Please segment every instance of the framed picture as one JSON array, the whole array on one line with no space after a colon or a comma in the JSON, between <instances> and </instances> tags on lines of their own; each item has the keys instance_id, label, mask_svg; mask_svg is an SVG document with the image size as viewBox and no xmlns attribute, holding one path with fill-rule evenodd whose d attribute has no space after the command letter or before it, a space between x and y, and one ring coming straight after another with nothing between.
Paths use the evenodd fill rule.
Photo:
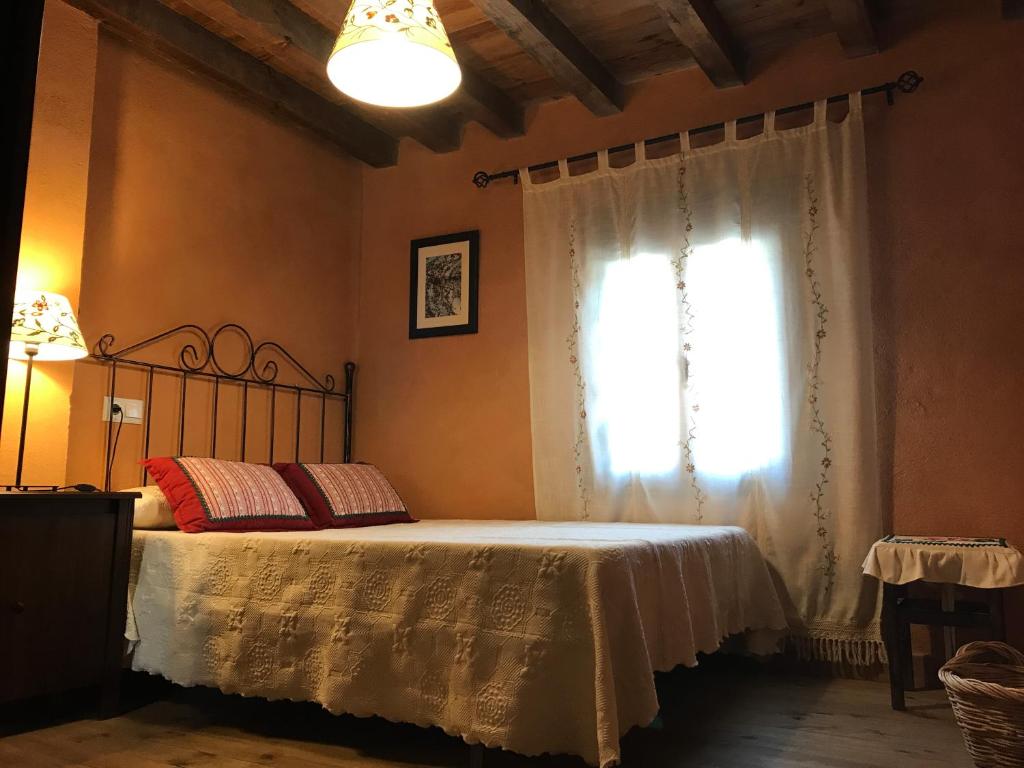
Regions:
<instances>
[{"instance_id":1,"label":"framed picture","mask_svg":"<svg viewBox=\"0 0 1024 768\"><path fill-rule=\"evenodd\" d=\"M411 244L410 312L409 337L413 339L439 336L476 333L478 329L478 297L479 231L475 230L448 235L414 240Z\"/></svg>"}]
</instances>

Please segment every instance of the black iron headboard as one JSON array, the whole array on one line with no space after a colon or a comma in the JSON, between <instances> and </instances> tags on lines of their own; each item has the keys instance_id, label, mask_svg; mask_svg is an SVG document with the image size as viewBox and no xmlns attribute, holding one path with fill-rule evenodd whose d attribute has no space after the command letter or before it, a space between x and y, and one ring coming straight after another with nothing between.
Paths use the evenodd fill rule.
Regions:
<instances>
[{"instance_id":1,"label":"black iron headboard","mask_svg":"<svg viewBox=\"0 0 1024 768\"><path fill-rule=\"evenodd\" d=\"M240 446L239 460L246 461L246 438L249 414L248 399L250 387L269 391L270 412L267 432L269 443L266 455L271 462L275 458L276 409L278 393L291 393L295 403L295 461L299 461L303 396L316 396L320 402L319 461L324 462L327 407L329 401L339 401L343 406L343 462L351 462L354 378L356 366L353 361L344 364L344 391L337 391L335 377L327 373L321 381L277 342L267 341L255 344L249 331L235 323L226 323L209 332L195 324L181 325L115 351L115 337L107 333L100 338L88 360L110 367L108 393L111 405L116 395L118 369L129 368L145 371L146 389L143 424L143 458L148 456L151 431L154 374L158 372L180 377L178 397L177 453L182 455L185 443L188 385L191 379L213 382L213 402L210 426L210 457L217 455L218 409L222 382L241 387ZM137 353L175 336L192 337L180 348L176 365L137 359ZM217 343L226 335L242 338L246 349L237 370L228 370L218 358ZM106 432L104 489L109 491L116 439L113 443L115 421L112 417L107 424ZM305 384L278 382L279 362L287 364Z\"/></svg>"}]
</instances>

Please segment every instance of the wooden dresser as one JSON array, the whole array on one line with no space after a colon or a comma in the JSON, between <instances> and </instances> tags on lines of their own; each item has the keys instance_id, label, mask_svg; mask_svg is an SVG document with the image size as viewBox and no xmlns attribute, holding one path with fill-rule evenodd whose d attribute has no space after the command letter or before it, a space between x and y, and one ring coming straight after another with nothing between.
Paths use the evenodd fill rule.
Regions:
<instances>
[{"instance_id":1,"label":"wooden dresser","mask_svg":"<svg viewBox=\"0 0 1024 768\"><path fill-rule=\"evenodd\" d=\"M51 492L47 493L0 493L0 703L91 687L98 689L100 716L109 716L116 710L124 643L134 501L138 493L110 493Z\"/></svg>"}]
</instances>

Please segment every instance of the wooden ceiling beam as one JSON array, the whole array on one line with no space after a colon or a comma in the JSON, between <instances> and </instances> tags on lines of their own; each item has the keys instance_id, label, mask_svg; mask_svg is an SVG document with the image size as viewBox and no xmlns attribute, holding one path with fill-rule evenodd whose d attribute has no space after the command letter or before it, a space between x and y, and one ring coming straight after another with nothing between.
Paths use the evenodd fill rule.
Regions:
<instances>
[{"instance_id":1,"label":"wooden ceiling beam","mask_svg":"<svg viewBox=\"0 0 1024 768\"><path fill-rule=\"evenodd\" d=\"M268 35L285 41L325 66L334 44L335 34L286 0L219 0L227 3L240 15L264 28ZM523 135L523 109L504 93L462 64L463 80L462 88L452 97L451 103L470 118L478 121L497 135L502 137ZM457 149L461 143L461 126L447 114L442 106L417 110L388 111L388 115L405 123L410 136L434 151L445 152ZM372 113L366 116L372 123ZM361 107L353 102L356 111Z\"/></svg>"},{"instance_id":2,"label":"wooden ceiling beam","mask_svg":"<svg viewBox=\"0 0 1024 768\"><path fill-rule=\"evenodd\" d=\"M162 1L187 14L193 10L204 16L213 18L239 33L242 39L234 44L242 46L250 39L263 40L265 49L292 47L319 64L319 77L314 84L305 79L305 87L313 88L327 101L337 103L363 121L392 136L409 136L431 150L440 153L453 151L461 147L462 129L444 110L384 110L375 108L349 98L334 88L327 79L325 65L334 45L334 35L287 0L166 0ZM264 60L270 64L274 63L272 57Z\"/></svg>"},{"instance_id":3,"label":"wooden ceiling beam","mask_svg":"<svg viewBox=\"0 0 1024 768\"><path fill-rule=\"evenodd\" d=\"M858 57L877 53L879 50L871 15L867 0L826 0L834 28L845 52L848 57Z\"/></svg>"},{"instance_id":4,"label":"wooden ceiling beam","mask_svg":"<svg viewBox=\"0 0 1024 768\"><path fill-rule=\"evenodd\" d=\"M594 55L541 0L472 0L488 19L518 44L556 80L594 113L603 116L621 112L624 104L623 87Z\"/></svg>"},{"instance_id":5,"label":"wooden ceiling beam","mask_svg":"<svg viewBox=\"0 0 1024 768\"><path fill-rule=\"evenodd\" d=\"M1002 0L1002 14L1005 19L1024 19L1024 0Z\"/></svg>"},{"instance_id":6,"label":"wooden ceiling beam","mask_svg":"<svg viewBox=\"0 0 1024 768\"><path fill-rule=\"evenodd\" d=\"M472 70L468 69L460 64L462 68L462 84L452 99L454 104L463 111L466 116L482 125L498 137L507 138L522 136L525 132L525 120L523 108L503 91L494 86ZM458 48L455 53L458 59Z\"/></svg>"},{"instance_id":7,"label":"wooden ceiling beam","mask_svg":"<svg viewBox=\"0 0 1024 768\"><path fill-rule=\"evenodd\" d=\"M156 0L67 0L70 4L92 15L118 34L215 79L240 94L289 117L306 128L332 141L352 156L377 168L397 163L398 145L397 140L365 122L344 108L305 88L201 26L169 9Z\"/></svg>"},{"instance_id":8,"label":"wooden ceiling beam","mask_svg":"<svg viewBox=\"0 0 1024 768\"><path fill-rule=\"evenodd\" d=\"M687 47L700 67L715 86L721 88L742 85L745 81L743 64L739 49L725 21L711 0L655 0L655 4L659 7L676 37Z\"/></svg>"},{"instance_id":9,"label":"wooden ceiling beam","mask_svg":"<svg viewBox=\"0 0 1024 768\"><path fill-rule=\"evenodd\" d=\"M220 0L235 10L239 14L262 26L272 37L283 40L287 45L293 45L325 64L332 51L334 38L325 32L324 28L287 0Z\"/></svg>"}]
</instances>

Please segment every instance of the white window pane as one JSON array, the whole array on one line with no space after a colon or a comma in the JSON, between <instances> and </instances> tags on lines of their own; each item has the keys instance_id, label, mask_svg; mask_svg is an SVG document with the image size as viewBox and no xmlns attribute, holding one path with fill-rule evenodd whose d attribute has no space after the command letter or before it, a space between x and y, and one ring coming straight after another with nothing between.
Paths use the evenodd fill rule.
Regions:
<instances>
[{"instance_id":1,"label":"white window pane","mask_svg":"<svg viewBox=\"0 0 1024 768\"><path fill-rule=\"evenodd\" d=\"M759 242L744 242L738 238L696 248L689 259L686 282L694 316L690 375L692 392L700 410L694 413L697 423L697 437L694 442L695 464L699 474L721 477L738 477L752 470L774 467L783 457L783 407L779 291L773 260Z\"/></svg>"},{"instance_id":2,"label":"white window pane","mask_svg":"<svg viewBox=\"0 0 1024 768\"><path fill-rule=\"evenodd\" d=\"M595 423L604 436L611 472L616 475L657 475L670 473L678 467L680 458L680 378L678 362L679 346L677 300L674 272L667 255L641 254L608 264L602 284L594 351Z\"/></svg>"}]
</instances>

